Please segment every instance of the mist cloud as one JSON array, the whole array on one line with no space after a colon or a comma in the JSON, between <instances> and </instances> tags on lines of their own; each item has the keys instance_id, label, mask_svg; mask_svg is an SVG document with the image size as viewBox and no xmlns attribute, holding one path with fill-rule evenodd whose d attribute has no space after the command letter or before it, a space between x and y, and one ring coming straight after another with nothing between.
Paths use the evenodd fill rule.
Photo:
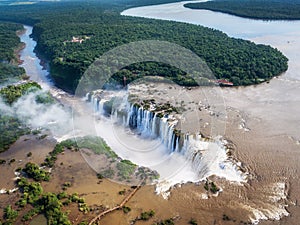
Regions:
<instances>
[{"instance_id":1,"label":"mist cloud","mask_svg":"<svg viewBox=\"0 0 300 225\"><path fill-rule=\"evenodd\" d=\"M50 131L55 137L59 137L68 133L72 131L72 117L70 110L57 103L50 104L36 103L36 96L45 92L41 91L38 91L36 92L27 94L21 97L14 103L10 106L5 103L0 97L0 110L1 114L8 115L17 118L26 125L33 129L46 129Z\"/></svg>"}]
</instances>

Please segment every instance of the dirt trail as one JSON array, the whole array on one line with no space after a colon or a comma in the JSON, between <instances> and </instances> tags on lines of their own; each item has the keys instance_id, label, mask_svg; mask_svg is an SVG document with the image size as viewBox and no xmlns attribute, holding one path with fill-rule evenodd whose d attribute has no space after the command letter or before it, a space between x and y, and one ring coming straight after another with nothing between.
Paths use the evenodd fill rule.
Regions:
<instances>
[{"instance_id":1,"label":"dirt trail","mask_svg":"<svg viewBox=\"0 0 300 225\"><path fill-rule=\"evenodd\" d=\"M142 180L139 185L135 187L133 191L126 197L123 200L120 204L99 214L99 215L95 217L90 221L89 225L96 224L97 221L101 219L101 217L105 216L107 214L112 212L116 210L122 209L122 208L134 195L141 187L141 183L142 184L144 180Z\"/></svg>"}]
</instances>

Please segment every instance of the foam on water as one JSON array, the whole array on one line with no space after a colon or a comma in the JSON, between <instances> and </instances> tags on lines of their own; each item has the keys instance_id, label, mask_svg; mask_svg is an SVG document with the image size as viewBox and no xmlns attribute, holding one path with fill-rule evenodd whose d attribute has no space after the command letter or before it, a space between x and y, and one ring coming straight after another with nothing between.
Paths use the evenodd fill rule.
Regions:
<instances>
[{"instance_id":1,"label":"foam on water","mask_svg":"<svg viewBox=\"0 0 300 225\"><path fill-rule=\"evenodd\" d=\"M254 200L254 202L241 206L250 212L250 216L249 218L252 224L257 224L263 220L279 220L285 216L289 216L289 212L286 209L287 205L286 203L287 197L287 193L286 186L285 182L277 182L266 186L262 187L262 189L255 190L262 196L262 199L258 199Z\"/></svg>"}]
</instances>

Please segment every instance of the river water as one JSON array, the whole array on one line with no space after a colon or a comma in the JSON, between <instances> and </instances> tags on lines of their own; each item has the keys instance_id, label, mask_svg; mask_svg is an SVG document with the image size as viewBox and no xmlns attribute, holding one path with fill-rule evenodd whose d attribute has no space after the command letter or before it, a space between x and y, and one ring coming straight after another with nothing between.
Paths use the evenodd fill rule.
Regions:
<instances>
[{"instance_id":1,"label":"river water","mask_svg":"<svg viewBox=\"0 0 300 225\"><path fill-rule=\"evenodd\" d=\"M39 59L34 51L35 45L36 47L36 42L32 40L33 39L29 37L31 36L33 27L25 25L24 24L24 29L26 30L24 34L20 35L20 41L26 44L25 48L20 52L20 57L23 62L21 66L26 70L26 72L30 77L30 79L35 81L41 84L44 89L50 89L48 88L55 86L49 77L49 73L41 64L41 60Z\"/></svg>"}]
</instances>

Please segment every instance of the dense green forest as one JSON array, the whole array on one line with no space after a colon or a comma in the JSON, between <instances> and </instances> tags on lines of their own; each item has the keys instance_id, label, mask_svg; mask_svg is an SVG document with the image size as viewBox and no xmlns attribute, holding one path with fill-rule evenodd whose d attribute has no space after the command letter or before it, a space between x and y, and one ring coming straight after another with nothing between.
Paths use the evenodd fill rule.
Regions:
<instances>
[{"instance_id":1,"label":"dense green forest","mask_svg":"<svg viewBox=\"0 0 300 225\"><path fill-rule=\"evenodd\" d=\"M2 83L13 78L15 78L19 77L25 73L24 69L17 66L17 58L15 52L20 46L21 45L19 37L16 35L16 31L24 29L23 28L23 26L19 24L11 23L0 22L0 77L0 83Z\"/></svg>"},{"instance_id":2,"label":"dense green forest","mask_svg":"<svg viewBox=\"0 0 300 225\"><path fill-rule=\"evenodd\" d=\"M120 10L132 5L134 1L126 1L122 4L118 3L116 7L111 7L110 3L102 3L90 2L86 5L82 2L41 3L33 5L8 7L0 12L0 19L12 20L29 24L34 24L34 38L38 41L37 50L49 59L51 67L51 75L58 86L70 91L74 91L80 78L84 72L93 61L107 51L120 45L139 40L164 40L178 44L191 50L205 60L213 72L216 78L222 78L230 80L236 85L247 85L259 83L280 74L287 69L287 58L277 50L265 45L256 45L252 42L239 39L230 38L222 32L200 26L174 22L131 17L119 16ZM139 63L126 68L125 72L129 81L147 74L170 77L179 84L188 85L196 85L183 72L165 65L159 65L155 63ZM88 37L81 43L71 42L73 36L81 38ZM114 77L121 83L122 75L118 74Z\"/></svg>"},{"instance_id":3,"label":"dense green forest","mask_svg":"<svg viewBox=\"0 0 300 225\"><path fill-rule=\"evenodd\" d=\"M1 61L5 61L9 62L12 60L16 60L16 57L14 53L14 50L19 46L20 42L19 38L16 34L16 31L21 30L23 30L23 26L21 24L9 23L0 23L0 40L1 38L0 47L0 57Z\"/></svg>"},{"instance_id":4,"label":"dense green forest","mask_svg":"<svg viewBox=\"0 0 300 225\"><path fill-rule=\"evenodd\" d=\"M204 2L198 3L188 3L183 6L193 9L204 9L221 12L227 13L238 16L249 18L269 20L300 20L300 0L242 0L215 0L213 1Z\"/></svg>"}]
</instances>

